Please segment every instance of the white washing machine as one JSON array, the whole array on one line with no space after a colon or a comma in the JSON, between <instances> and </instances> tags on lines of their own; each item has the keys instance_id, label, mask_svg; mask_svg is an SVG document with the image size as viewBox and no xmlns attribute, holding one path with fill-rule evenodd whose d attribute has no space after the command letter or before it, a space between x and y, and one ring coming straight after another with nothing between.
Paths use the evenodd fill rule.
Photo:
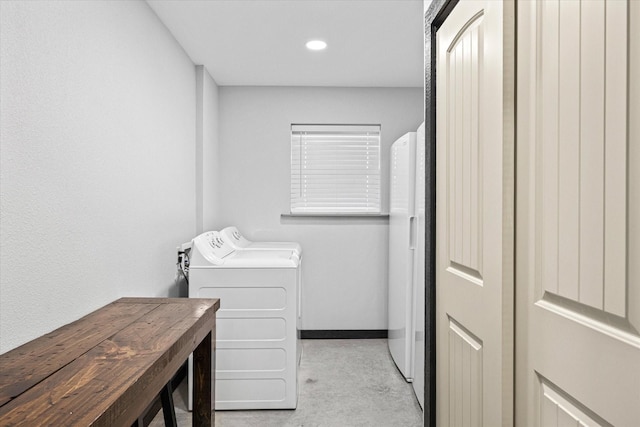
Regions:
<instances>
[{"instance_id":1,"label":"white washing machine","mask_svg":"<svg viewBox=\"0 0 640 427\"><path fill-rule=\"evenodd\" d=\"M234 249L251 250L293 250L300 258L302 255L302 249L300 244L295 242L253 242L245 238L235 226L230 226L221 230L220 232L222 236Z\"/></svg>"},{"instance_id":2,"label":"white washing machine","mask_svg":"<svg viewBox=\"0 0 640 427\"><path fill-rule=\"evenodd\" d=\"M299 339L299 297L301 282L301 264L298 256L291 250L248 251L234 250L215 230L198 235L192 242L190 255L189 276L189 298L220 298L221 306L217 314L216 335L216 361L215 408L223 410L282 409L295 409L297 405L297 372L301 351ZM192 408L191 386L189 388L189 408ZM189 376L191 385L192 366L190 362Z\"/></svg>"}]
</instances>

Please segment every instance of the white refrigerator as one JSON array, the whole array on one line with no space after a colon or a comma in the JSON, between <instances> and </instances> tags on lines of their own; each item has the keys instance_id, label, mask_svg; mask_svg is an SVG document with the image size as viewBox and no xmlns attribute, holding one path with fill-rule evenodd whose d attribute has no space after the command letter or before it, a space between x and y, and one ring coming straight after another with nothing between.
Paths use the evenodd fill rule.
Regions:
<instances>
[{"instance_id":1,"label":"white refrigerator","mask_svg":"<svg viewBox=\"0 0 640 427\"><path fill-rule=\"evenodd\" d=\"M388 346L393 359L400 372L409 381L413 381L414 335L414 288L413 284L414 276L415 222L415 206L416 132L409 132L398 139L391 147L390 184L389 254L388 305Z\"/></svg>"},{"instance_id":2,"label":"white refrigerator","mask_svg":"<svg viewBox=\"0 0 640 427\"><path fill-rule=\"evenodd\" d=\"M414 380L412 384L420 406L424 409L424 384L425 344L425 313L426 309L425 300L426 281L425 276L425 261L426 203L426 193L425 182L426 178L425 137L424 121L417 130L416 145L416 183L415 187L416 241L414 253L414 309L415 329L413 350Z\"/></svg>"}]
</instances>

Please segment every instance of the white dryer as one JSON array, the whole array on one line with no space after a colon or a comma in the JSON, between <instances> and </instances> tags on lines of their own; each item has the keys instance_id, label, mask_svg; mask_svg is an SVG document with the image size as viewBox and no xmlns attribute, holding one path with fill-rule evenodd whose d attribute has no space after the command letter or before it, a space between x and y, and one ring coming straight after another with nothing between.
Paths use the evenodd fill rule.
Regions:
<instances>
[{"instance_id":1,"label":"white dryer","mask_svg":"<svg viewBox=\"0 0 640 427\"><path fill-rule=\"evenodd\" d=\"M301 275L301 262L292 250L251 251L247 250L235 251L216 230L201 234L192 240L189 270L189 298L221 298L221 309L217 312L216 339L216 362L215 407L222 410L235 409L243 410L260 409L295 409L297 405L297 370L301 349L299 341L299 298ZM188 406L192 407L191 386ZM191 382L192 370L190 362L189 377Z\"/></svg>"},{"instance_id":2,"label":"white dryer","mask_svg":"<svg viewBox=\"0 0 640 427\"><path fill-rule=\"evenodd\" d=\"M300 244L295 242L256 242L246 239L235 226L230 226L221 230L220 232L222 236L234 249L251 250L293 250L300 258L302 255L302 249Z\"/></svg>"}]
</instances>

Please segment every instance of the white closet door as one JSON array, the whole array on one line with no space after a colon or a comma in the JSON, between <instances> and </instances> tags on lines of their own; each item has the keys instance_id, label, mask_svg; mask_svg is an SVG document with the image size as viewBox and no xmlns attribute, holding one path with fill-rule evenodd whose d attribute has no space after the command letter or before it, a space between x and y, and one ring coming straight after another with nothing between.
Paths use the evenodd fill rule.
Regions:
<instances>
[{"instance_id":1,"label":"white closet door","mask_svg":"<svg viewBox=\"0 0 640 427\"><path fill-rule=\"evenodd\" d=\"M511 425L513 421L513 202L513 74L514 64L513 51L514 3L510 2L461 0L437 32L436 111L437 147L436 237L437 417L437 426L492 426Z\"/></svg>"},{"instance_id":2,"label":"white closet door","mask_svg":"<svg viewBox=\"0 0 640 427\"><path fill-rule=\"evenodd\" d=\"M581 1L537 0L520 3L518 22L518 112L517 271L516 382L517 392L516 413L518 425L547 426L640 426L640 38L640 1L585 0Z\"/></svg>"}]
</instances>

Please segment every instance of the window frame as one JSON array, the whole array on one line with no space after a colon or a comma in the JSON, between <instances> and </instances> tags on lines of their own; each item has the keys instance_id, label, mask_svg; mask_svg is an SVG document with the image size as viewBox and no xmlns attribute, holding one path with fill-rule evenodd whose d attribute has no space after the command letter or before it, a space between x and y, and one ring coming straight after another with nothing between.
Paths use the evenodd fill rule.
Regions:
<instances>
[{"instance_id":1,"label":"window frame","mask_svg":"<svg viewBox=\"0 0 640 427\"><path fill-rule=\"evenodd\" d=\"M290 151L290 196L289 213L293 216L378 216L383 215L382 198L382 124L323 124L291 124L290 131L291 142ZM351 142L351 147L345 149L338 146L324 149L322 158L317 156L307 160L309 156L318 154L317 147L327 143L326 137L337 139L344 137L342 143ZM337 157L331 169L328 165L325 152ZM313 166L309 168L307 173L303 172L303 162L310 162ZM353 174L354 180L350 183L344 178ZM312 184L316 190L301 190ZM348 200L348 193L354 194L354 200ZM307 135L307 142L303 144L302 135ZM340 189L330 194L332 184L333 190ZM323 191L325 195L319 196Z\"/></svg>"}]
</instances>

